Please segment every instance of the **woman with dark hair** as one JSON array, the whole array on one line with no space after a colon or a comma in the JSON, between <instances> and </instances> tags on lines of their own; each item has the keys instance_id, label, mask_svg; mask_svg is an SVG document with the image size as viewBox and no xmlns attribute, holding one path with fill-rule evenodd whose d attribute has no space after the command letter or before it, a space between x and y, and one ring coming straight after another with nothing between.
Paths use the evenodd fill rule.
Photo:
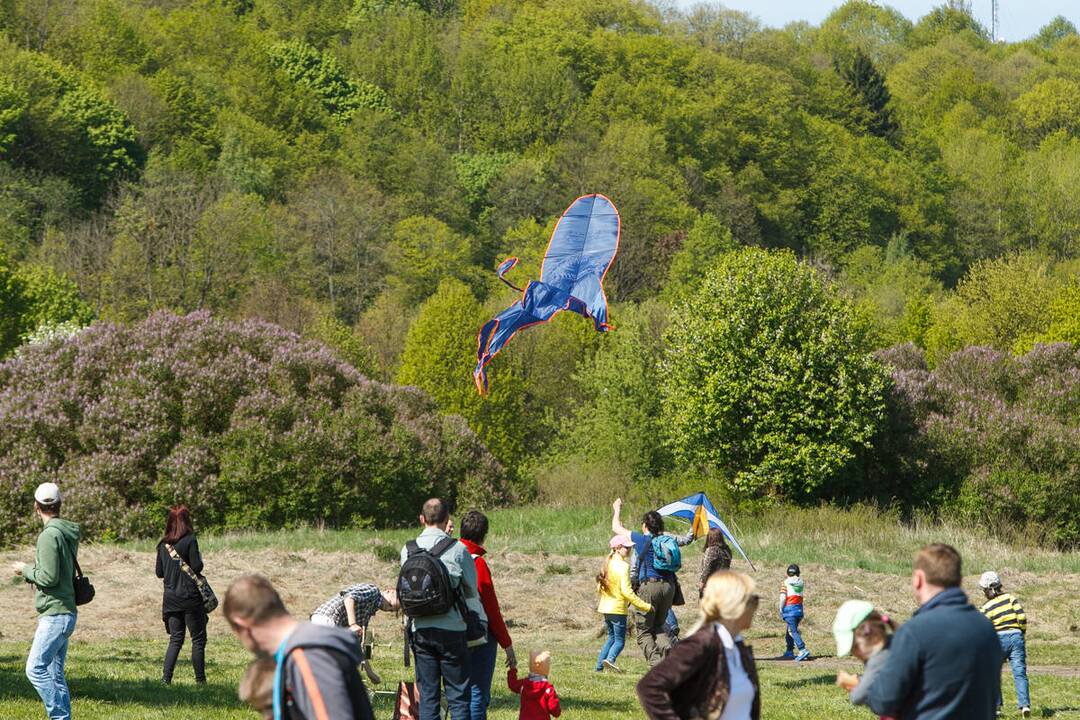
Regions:
<instances>
[{"instance_id":1,"label":"woman with dark hair","mask_svg":"<svg viewBox=\"0 0 1080 720\"><path fill-rule=\"evenodd\" d=\"M701 567L699 587L699 600L702 595L709 577L716 571L730 569L732 558L732 552L727 544L722 531L718 528L711 528L706 535L705 548L701 558Z\"/></svg>"},{"instance_id":2,"label":"woman with dark hair","mask_svg":"<svg viewBox=\"0 0 1080 720\"><path fill-rule=\"evenodd\" d=\"M170 684L178 657L184 642L185 632L190 633L192 645L192 662L196 683L205 683L205 656L207 616L200 593L194 582L184 570L182 563L196 574L202 574L203 564L188 508L182 505L169 508L164 536L157 546L156 575L164 580L162 618L170 638L164 660L162 683Z\"/></svg>"}]
</instances>

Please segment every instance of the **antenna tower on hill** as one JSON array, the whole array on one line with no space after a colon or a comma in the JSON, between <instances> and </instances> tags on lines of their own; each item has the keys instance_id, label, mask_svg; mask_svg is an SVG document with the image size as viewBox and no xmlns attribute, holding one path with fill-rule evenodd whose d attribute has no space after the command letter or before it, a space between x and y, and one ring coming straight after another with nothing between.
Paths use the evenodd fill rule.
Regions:
<instances>
[{"instance_id":1,"label":"antenna tower on hill","mask_svg":"<svg viewBox=\"0 0 1080 720\"><path fill-rule=\"evenodd\" d=\"M992 37L991 36L992 42L997 42L999 35L999 0L991 0L992 4L992 25L991 29Z\"/></svg>"}]
</instances>

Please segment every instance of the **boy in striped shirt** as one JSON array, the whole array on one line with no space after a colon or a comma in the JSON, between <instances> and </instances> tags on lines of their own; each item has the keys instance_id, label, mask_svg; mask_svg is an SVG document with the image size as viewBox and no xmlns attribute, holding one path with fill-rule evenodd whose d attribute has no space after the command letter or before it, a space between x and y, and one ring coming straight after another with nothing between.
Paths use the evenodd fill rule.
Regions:
<instances>
[{"instance_id":1,"label":"boy in striped shirt","mask_svg":"<svg viewBox=\"0 0 1080 720\"><path fill-rule=\"evenodd\" d=\"M1026 674L1026 655L1025 638L1027 619L1023 608L1013 595L1003 592L1001 581L996 572L988 571L980 576L979 585L988 600L981 608L982 613L992 622L997 633L1004 657L1009 663L1012 670L1018 704L1022 717L1030 717L1029 683ZM999 694L998 708L1003 704Z\"/></svg>"}]
</instances>

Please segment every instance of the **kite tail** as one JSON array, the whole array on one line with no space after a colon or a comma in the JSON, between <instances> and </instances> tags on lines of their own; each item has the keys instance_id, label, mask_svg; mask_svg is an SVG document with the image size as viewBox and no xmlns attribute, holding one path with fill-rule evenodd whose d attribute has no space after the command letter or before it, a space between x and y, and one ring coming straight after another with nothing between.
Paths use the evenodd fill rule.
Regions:
<instances>
[{"instance_id":1,"label":"kite tail","mask_svg":"<svg viewBox=\"0 0 1080 720\"><path fill-rule=\"evenodd\" d=\"M507 280L505 276L511 269L517 265L519 261L517 257L510 257L503 261L497 268L497 276L501 281L511 288L519 292L523 292L523 290Z\"/></svg>"},{"instance_id":2,"label":"kite tail","mask_svg":"<svg viewBox=\"0 0 1080 720\"><path fill-rule=\"evenodd\" d=\"M474 382L480 395L486 395L488 390L488 382L486 372L486 366L493 356L488 352L492 336L500 322L498 318L494 318L483 326L478 334L477 364L473 373Z\"/></svg>"}]
</instances>

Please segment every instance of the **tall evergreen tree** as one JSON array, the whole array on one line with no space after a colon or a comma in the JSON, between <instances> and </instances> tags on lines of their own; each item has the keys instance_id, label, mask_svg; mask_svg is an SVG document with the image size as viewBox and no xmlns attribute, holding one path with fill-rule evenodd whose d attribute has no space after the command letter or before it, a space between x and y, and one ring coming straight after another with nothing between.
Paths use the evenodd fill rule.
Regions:
<instances>
[{"instance_id":1,"label":"tall evergreen tree","mask_svg":"<svg viewBox=\"0 0 1080 720\"><path fill-rule=\"evenodd\" d=\"M845 65L837 64L839 72L847 84L871 114L867 129L872 134L890 141L895 138L899 128L890 106L891 95L885 84L885 78L878 70L871 59L861 48L857 48L851 60Z\"/></svg>"}]
</instances>

